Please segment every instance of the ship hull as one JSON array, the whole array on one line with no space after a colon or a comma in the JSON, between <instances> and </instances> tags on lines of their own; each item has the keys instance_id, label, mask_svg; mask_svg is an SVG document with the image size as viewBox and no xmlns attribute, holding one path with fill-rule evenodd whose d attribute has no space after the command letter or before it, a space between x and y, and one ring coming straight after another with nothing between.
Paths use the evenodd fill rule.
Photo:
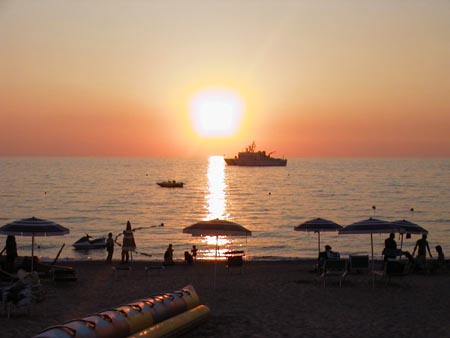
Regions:
<instances>
[{"instance_id":1,"label":"ship hull","mask_svg":"<svg viewBox=\"0 0 450 338\"><path fill-rule=\"evenodd\" d=\"M287 164L287 159L283 159L257 160L242 159L236 158L226 158L224 159L227 165L234 166L246 166L253 167L274 166L286 166Z\"/></svg>"}]
</instances>

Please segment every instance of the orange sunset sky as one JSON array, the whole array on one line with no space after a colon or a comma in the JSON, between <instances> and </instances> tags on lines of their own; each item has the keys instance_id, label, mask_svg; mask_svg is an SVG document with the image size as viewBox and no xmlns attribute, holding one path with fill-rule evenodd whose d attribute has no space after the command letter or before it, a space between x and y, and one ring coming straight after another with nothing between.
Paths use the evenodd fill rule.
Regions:
<instances>
[{"instance_id":1,"label":"orange sunset sky","mask_svg":"<svg viewBox=\"0 0 450 338\"><path fill-rule=\"evenodd\" d=\"M153 0L91 1L64 0L15 1L0 0L0 155L195 157L213 155L233 155L255 141L259 150L276 151L275 155L290 157L407 157L450 156L450 1L367 1L363 0L333 1L255 0L243 1Z\"/></svg>"}]
</instances>

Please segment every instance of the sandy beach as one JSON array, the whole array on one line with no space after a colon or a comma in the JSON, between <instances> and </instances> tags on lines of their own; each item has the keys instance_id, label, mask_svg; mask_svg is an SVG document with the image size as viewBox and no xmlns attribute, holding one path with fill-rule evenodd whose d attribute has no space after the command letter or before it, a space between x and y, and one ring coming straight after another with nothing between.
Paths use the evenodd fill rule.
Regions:
<instances>
[{"instance_id":1,"label":"sandy beach","mask_svg":"<svg viewBox=\"0 0 450 338\"><path fill-rule=\"evenodd\" d=\"M46 293L46 300L34 306L30 316L20 310L8 320L3 312L0 318L1 337L31 337L47 327L59 324L151 295L177 290L188 284L193 285L200 297L200 301L211 309L211 317L206 321L183 337L383 337L387 335L394 337L450 337L448 326L448 308L450 274L428 275L414 274L393 279L388 285L379 281L373 289L370 277L362 275L348 275L340 289L336 281L330 279L325 288L317 279L318 274L311 272L312 260L267 262L247 261L241 274L236 271L226 271L225 262L217 263L216 285L214 289L214 262L196 262L192 267L182 263L146 274L145 269L151 262L132 262L132 275L120 274L115 279L113 269L102 261L70 262L77 272L78 280L74 282L58 282L42 280Z\"/></svg>"}]
</instances>

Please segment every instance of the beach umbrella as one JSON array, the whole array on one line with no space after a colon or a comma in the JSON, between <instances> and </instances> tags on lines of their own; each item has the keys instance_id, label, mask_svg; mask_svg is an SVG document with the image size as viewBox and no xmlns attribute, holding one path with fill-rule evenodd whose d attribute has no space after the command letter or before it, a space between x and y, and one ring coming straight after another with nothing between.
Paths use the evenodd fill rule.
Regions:
<instances>
[{"instance_id":1,"label":"beach umbrella","mask_svg":"<svg viewBox=\"0 0 450 338\"><path fill-rule=\"evenodd\" d=\"M374 267L374 262L373 239L373 234L388 233L400 233L400 227L390 222L378 219L372 218L367 219L353 223L345 227L339 231L339 235L354 234L370 234L371 243L372 270Z\"/></svg>"},{"instance_id":2,"label":"beach umbrella","mask_svg":"<svg viewBox=\"0 0 450 338\"><path fill-rule=\"evenodd\" d=\"M228 236L235 237L233 236L246 237L252 235L251 231L239 224L231 221L218 219L212 219L214 220L202 221L198 222L191 225L183 229L183 233L187 233L197 237L212 236L216 237L216 257L217 259L218 243L218 236Z\"/></svg>"},{"instance_id":3,"label":"beach umbrella","mask_svg":"<svg viewBox=\"0 0 450 338\"><path fill-rule=\"evenodd\" d=\"M0 229L0 234L6 235L19 236L32 236L31 266L31 271L33 271L34 265L34 236L62 236L69 233L69 229L61 225L51 221L33 217L31 218L23 219L14 221L10 223L3 225Z\"/></svg>"},{"instance_id":4,"label":"beach umbrella","mask_svg":"<svg viewBox=\"0 0 450 338\"><path fill-rule=\"evenodd\" d=\"M230 236L247 237L252 235L252 232L241 225L232 221L217 219L197 222L183 229L183 233L187 233L197 237L210 236L216 236L216 252L214 272L214 288L215 290L216 272L217 268L216 265L218 249L218 236Z\"/></svg>"},{"instance_id":5,"label":"beach umbrella","mask_svg":"<svg viewBox=\"0 0 450 338\"><path fill-rule=\"evenodd\" d=\"M406 232L407 235L412 234L418 234L416 235L428 234L428 231L422 227L417 224L407 220L402 219L404 220L399 220L391 222L395 225L400 227L401 239L401 247L402 249L403 241L403 237Z\"/></svg>"},{"instance_id":6,"label":"beach umbrella","mask_svg":"<svg viewBox=\"0 0 450 338\"><path fill-rule=\"evenodd\" d=\"M343 228L342 226L332 221L326 219L320 218L315 218L302 223L294 227L295 232L296 231L313 232L318 234L318 250L320 254L320 232L328 232L337 231Z\"/></svg>"},{"instance_id":7,"label":"beach umbrella","mask_svg":"<svg viewBox=\"0 0 450 338\"><path fill-rule=\"evenodd\" d=\"M193 236L239 236L244 237L251 236L252 232L241 225L237 223L228 220L212 219L214 220L202 221L198 222L191 225L183 229L183 233L187 233Z\"/></svg>"},{"instance_id":8,"label":"beach umbrella","mask_svg":"<svg viewBox=\"0 0 450 338\"><path fill-rule=\"evenodd\" d=\"M417 224L407 220L402 219L404 220L400 220L391 222L395 225L399 226L402 234L406 233L407 234L417 234L419 235L424 234L428 234L428 231L422 227Z\"/></svg>"}]
</instances>

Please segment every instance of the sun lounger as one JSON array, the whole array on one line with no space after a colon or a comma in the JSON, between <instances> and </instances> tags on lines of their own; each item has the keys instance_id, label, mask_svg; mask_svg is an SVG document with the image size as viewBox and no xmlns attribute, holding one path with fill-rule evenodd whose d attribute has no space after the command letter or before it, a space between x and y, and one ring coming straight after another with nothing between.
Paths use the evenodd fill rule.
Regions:
<instances>
[{"instance_id":1,"label":"sun lounger","mask_svg":"<svg viewBox=\"0 0 450 338\"><path fill-rule=\"evenodd\" d=\"M379 271L372 271L373 277L373 288L375 284L376 277L381 277L381 279L385 281L385 285L389 283L393 277L401 277L405 276L409 274L411 265L409 261L392 259L387 259L389 260L385 261L383 270Z\"/></svg>"},{"instance_id":2,"label":"sun lounger","mask_svg":"<svg viewBox=\"0 0 450 338\"><path fill-rule=\"evenodd\" d=\"M33 270L37 272L41 278L49 278L55 281L77 281L76 271L71 267L56 265L52 264L42 263L35 255L33 263ZM28 272L32 271L31 270L31 257L26 256L21 259L20 268Z\"/></svg>"}]
</instances>

